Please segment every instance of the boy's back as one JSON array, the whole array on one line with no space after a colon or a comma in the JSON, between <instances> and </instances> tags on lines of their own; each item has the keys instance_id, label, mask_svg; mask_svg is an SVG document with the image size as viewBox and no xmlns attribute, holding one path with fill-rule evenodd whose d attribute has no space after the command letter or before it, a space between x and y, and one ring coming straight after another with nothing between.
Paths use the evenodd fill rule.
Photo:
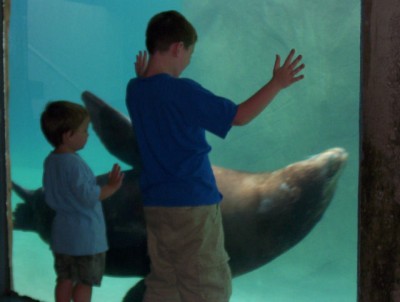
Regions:
<instances>
[{"instance_id":1,"label":"boy's back","mask_svg":"<svg viewBox=\"0 0 400 302\"><path fill-rule=\"evenodd\" d=\"M108 249L105 225L102 207L99 200L100 188L96 183L96 179L91 170L81 158L78 154L72 153L57 154L52 152L45 160L43 181L45 189L46 202L56 211L56 216L53 222L52 237L51 244L53 252L71 255L90 255L104 252Z\"/></svg>"},{"instance_id":2,"label":"boy's back","mask_svg":"<svg viewBox=\"0 0 400 302\"><path fill-rule=\"evenodd\" d=\"M236 113L236 105L229 100L216 96L192 80L176 78L164 73L150 77L132 79L127 88L127 106L133 123L140 148L143 167L141 175L141 182L144 204L156 206L192 206L218 203L221 198L216 186L208 155L211 148L206 140L205 130L209 131L220 137L224 138L231 127L232 120Z\"/></svg>"}]
</instances>

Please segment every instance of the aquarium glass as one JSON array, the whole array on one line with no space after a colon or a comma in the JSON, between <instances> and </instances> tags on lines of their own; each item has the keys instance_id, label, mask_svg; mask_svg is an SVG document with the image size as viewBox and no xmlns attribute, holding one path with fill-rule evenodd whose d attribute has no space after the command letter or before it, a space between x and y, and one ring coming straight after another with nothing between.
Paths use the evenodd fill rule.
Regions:
<instances>
[{"instance_id":1,"label":"aquarium glass","mask_svg":"<svg viewBox=\"0 0 400 302\"><path fill-rule=\"evenodd\" d=\"M51 150L40 129L40 114L48 101L62 99L82 104L81 93L87 89L100 97L122 114L127 115L124 101L126 84L134 75L135 55L145 48L144 33L149 18L159 11L174 9L184 14L196 27L199 37L191 64L181 76L192 78L211 91L239 103L247 98L271 79L276 53L284 59L292 48L303 55L305 79L281 92L267 109L251 123L243 127L234 127L224 140L208 134L212 150L210 157L213 164L232 169L254 173L276 170L334 147L344 148L349 154L347 164L340 177L334 197L321 220L302 241L274 260L253 271L234 278L232 302L252 301L307 302L356 302L358 149L359 123L360 0L282 0L194 1L178 0L148 1L126 0L11 0L11 17L9 45L10 87L9 114L12 181L28 190L36 190L42 186L43 161ZM43 301L53 301L55 278L52 254L47 243L43 242L37 232L13 229L13 270L15 291ZM116 161L125 169L132 168L108 152L91 127L89 141L80 154L97 175L107 173ZM124 294L142 278L137 276L105 276L101 287L94 289L93 302L122 301ZM24 201L13 192L12 197L12 209Z\"/></svg>"}]
</instances>

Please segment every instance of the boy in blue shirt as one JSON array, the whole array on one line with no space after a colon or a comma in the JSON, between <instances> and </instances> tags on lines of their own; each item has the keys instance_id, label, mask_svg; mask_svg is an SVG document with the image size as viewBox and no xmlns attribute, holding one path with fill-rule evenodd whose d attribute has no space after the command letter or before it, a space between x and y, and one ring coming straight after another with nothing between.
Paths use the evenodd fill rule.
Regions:
<instances>
[{"instance_id":1,"label":"boy in blue shirt","mask_svg":"<svg viewBox=\"0 0 400 302\"><path fill-rule=\"evenodd\" d=\"M131 80L127 85L126 103L138 143L141 156L141 170L140 181L146 221L151 270L146 279L145 302L171 301L192 302L228 302L231 294L231 275L228 263L229 258L224 247L224 237L219 204L222 198L217 188L208 155L211 148L206 141L205 130L222 138L226 136L232 125L245 125L263 110L280 90L303 78L299 73L304 67L299 56L293 59L295 53L293 49L280 67L280 56L276 57L272 79L250 98L239 105L234 104L231 100L215 95L192 80L178 77L190 62L197 37L195 29L181 14L175 11L167 11L155 15L149 22L146 32L146 46L150 57L147 63L147 53L139 53L136 63L136 72L139 77Z\"/></svg>"},{"instance_id":2,"label":"boy in blue shirt","mask_svg":"<svg viewBox=\"0 0 400 302\"><path fill-rule=\"evenodd\" d=\"M97 185L95 176L88 166L76 152L85 146L88 136L89 115L84 107L68 101L56 101L48 104L41 116L41 128L47 140L55 149L45 158L44 167L43 184L46 202L56 213L52 224L51 247L55 257L55 268L57 276L57 282L55 290L55 302L65 302L76 301L87 302L91 301L92 285L100 286L105 267L105 253L108 248L104 218L101 201L109 197L120 188L123 178L119 165L115 164L109 175L108 183L102 187Z\"/></svg>"}]
</instances>

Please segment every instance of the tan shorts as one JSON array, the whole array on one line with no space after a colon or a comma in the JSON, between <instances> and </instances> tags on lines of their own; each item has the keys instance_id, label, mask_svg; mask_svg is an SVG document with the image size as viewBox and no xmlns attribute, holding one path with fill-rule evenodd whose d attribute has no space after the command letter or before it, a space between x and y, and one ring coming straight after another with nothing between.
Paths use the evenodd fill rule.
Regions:
<instances>
[{"instance_id":1,"label":"tan shorts","mask_svg":"<svg viewBox=\"0 0 400 302\"><path fill-rule=\"evenodd\" d=\"M71 280L74 282L81 283L92 286L100 286L102 278L105 268L105 253L100 253L100 254L84 256L73 256L62 254L55 254L55 265L54 265L57 276L57 280L66 279Z\"/></svg>"},{"instance_id":2,"label":"tan shorts","mask_svg":"<svg viewBox=\"0 0 400 302\"><path fill-rule=\"evenodd\" d=\"M146 290L144 302L228 302L232 292L231 281L231 274L228 262L229 258L225 250L221 214L219 204L210 206L190 207L145 207L149 251L151 262L151 272L146 278Z\"/></svg>"}]
</instances>

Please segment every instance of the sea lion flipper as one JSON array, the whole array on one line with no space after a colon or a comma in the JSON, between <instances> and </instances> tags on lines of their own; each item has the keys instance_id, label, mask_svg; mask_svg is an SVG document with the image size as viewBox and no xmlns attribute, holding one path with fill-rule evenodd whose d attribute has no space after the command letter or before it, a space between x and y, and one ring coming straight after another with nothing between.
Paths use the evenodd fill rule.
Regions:
<instances>
[{"instance_id":1,"label":"sea lion flipper","mask_svg":"<svg viewBox=\"0 0 400 302\"><path fill-rule=\"evenodd\" d=\"M139 282L128 291L123 300L123 302L138 302L143 301L143 298L146 287L144 280L145 279L141 279Z\"/></svg>"},{"instance_id":2,"label":"sea lion flipper","mask_svg":"<svg viewBox=\"0 0 400 302\"><path fill-rule=\"evenodd\" d=\"M139 153L135 135L130 121L128 118L117 111L110 106L104 101L89 91L84 91L81 96L84 103L89 112L94 130L108 151L122 161L137 168L140 166Z\"/></svg>"},{"instance_id":3,"label":"sea lion flipper","mask_svg":"<svg viewBox=\"0 0 400 302\"><path fill-rule=\"evenodd\" d=\"M15 182L13 180L12 185L12 189L19 197L23 199L25 203L29 203L33 196L35 192L34 190L29 190L24 188Z\"/></svg>"}]
</instances>

